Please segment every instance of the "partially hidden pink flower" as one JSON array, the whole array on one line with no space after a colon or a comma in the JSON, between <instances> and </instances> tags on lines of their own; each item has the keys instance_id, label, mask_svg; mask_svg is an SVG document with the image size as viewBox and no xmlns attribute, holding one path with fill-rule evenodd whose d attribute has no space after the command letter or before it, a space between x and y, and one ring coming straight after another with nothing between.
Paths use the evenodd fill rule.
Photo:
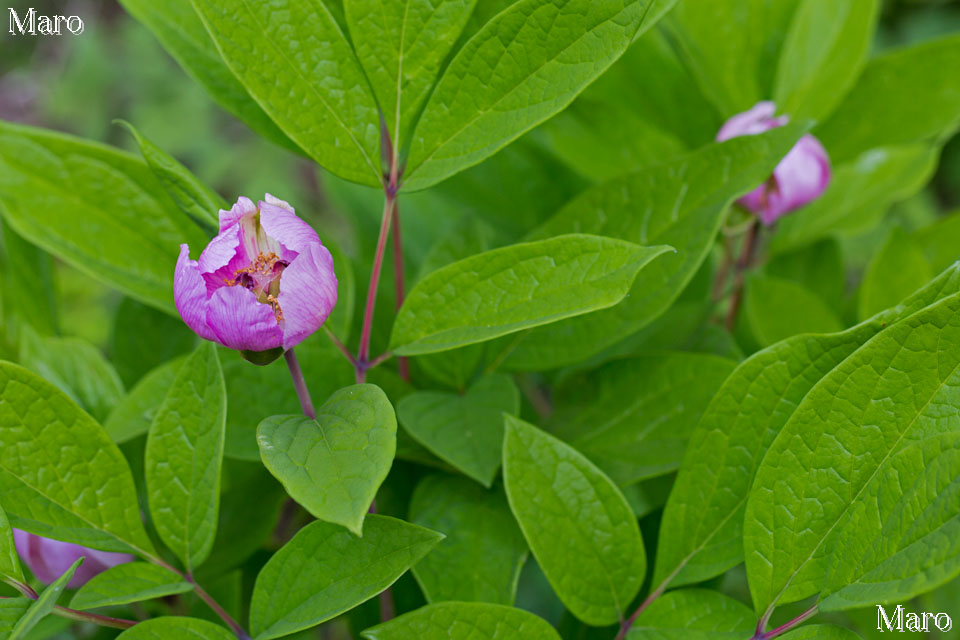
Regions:
<instances>
[{"instance_id":1,"label":"partially hidden pink flower","mask_svg":"<svg viewBox=\"0 0 960 640\"><path fill-rule=\"evenodd\" d=\"M819 141L811 134L805 134L775 168L772 176L764 183L738 200L739 204L759 217L765 225L772 225L776 220L818 198L826 189L831 178L831 168L828 154ZM774 117L776 108L773 102L761 101L748 111L732 116L721 128L716 137L717 142L740 136L759 134L771 129L785 125L790 119L786 116Z\"/></svg>"},{"instance_id":2,"label":"partially hidden pink flower","mask_svg":"<svg viewBox=\"0 0 960 640\"><path fill-rule=\"evenodd\" d=\"M212 239L196 261L190 259L188 245L181 245L174 280L175 303L184 322L201 337L243 352L259 352L290 349L319 329L337 302L337 282L330 253L311 226L296 216L294 210L288 203L267 194L257 205L244 196L228 211L219 211L220 233Z\"/></svg>"},{"instance_id":3,"label":"partially hidden pink flower","mask_svg":"<svg viewBox=\"0 0 960 640\"><path fill-rule=\"evenodd\" d=\"M86 559L75 572L67 586L71 589L79 588L95 576L112 567L135 560L134 556L128 554L105 552L91 549L75 544L49 539L14 528L15 546L21 559L30 569L36 578L43 583L49 585L66 572L75 561L82 557Z\"/></svg>"}]
</instances>

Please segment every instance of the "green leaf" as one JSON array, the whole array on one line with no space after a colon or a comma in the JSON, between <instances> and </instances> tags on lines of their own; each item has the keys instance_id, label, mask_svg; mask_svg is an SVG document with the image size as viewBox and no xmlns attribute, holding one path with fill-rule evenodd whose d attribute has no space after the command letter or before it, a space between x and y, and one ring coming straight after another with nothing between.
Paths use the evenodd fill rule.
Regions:
<instances>
[{"instance_id":1,"label":"green leaf","mask_svg":"<svg viewBox=\"0 0 960 640\"><path fill-rule=\"evenodd\" d=\"M867 59L879 12L879 0L806 0L800 3L790 25L779 60L773 98L780 112L792 117L809 118L819 120L831 113L856 81Z\"/></svg>"},{"instance_id":2,"label":"green leaf","mask_svg":"<svg viewBox=\"0 0 960 640\"><path fill-rule=\"evenodd\" d=\"M29 326L23 326L21 333L19 361L22 365L54 384L98 420L104 420L124 395L123 385L117 373L96 347L80 338L39 337Z\"/></svg>"},{"instance_id":3,"label":"green leaf","mask_svg":"<svg viewBox=\"0 0 960 640\"><path fill-rule=\"evenodd\" d=\"M211 551L216 532L220 492L220 475L223 455L226 411L226 391L215 345L205 341L181 366L173 383L156 413L148 434L145 455L145 469L149 508L158 533L164 542L180 559L190 573L205 560Z\"/></svg>"},{"instance_id":4,"label":"green leaf","mask_svg":"<svg viewBox=\"0 0 960 640\"><path fill-rule=\"evenodd\" d=\"M510 377L503 374L495 374L481 379L463 394L428 391L417 392L403 398L397 407L397 415L401 424L415 439L440 458L471 478L490 488L500 465L503 439L503 414L518 415L520 411L520 393Z\"/></svg>"},{"instance_id":5,"label":"green leaf","mask_svg":"<svg viewBox=\"0 0 960 640\"><path fill-rule=\"evenodd\" d=\"M439 474L429 476L419 483L410 502L410 521L447 536L413 568L413 572L429 603L451 600L512 605L516 596L519 574L527 556L527 545L500 490L485 490L466 478Z\"/></svg>"},{"instance_id":6,"label":"green leaf","mask_svg":"<svg viewBox=\"0 0 960 640\"><path fill-rule=\"evenodd\" d=\"M188 243L195 247L205 246L207 238L174 204L143 161L119 150L50 131L0 122L0 205L8 222L23 237L88 274L151 306L174 314L172 270L176 262L179 244Z\"/></svg>"},{"instance_id":7,"label":"green leaf","mask_svg":"<svg viewBox=\"0 0 960 640\"><path fill-rule=\"evenodd\" d=\"M305 527L268 561L257 577L251 604L250 620L252 633L257 640L269 640L317 625L364 602L387 588L443 538L441 534L390 517L369 515L363 537L359 538L338 526L323 522L315 522Z\"/></svg>"},{"instance_id":8,"label":"green leaf","mask_svg":"<svg viewBox=\"0 0 960 640\"><path fill-rule=\"evenodd\" d=\"M179 316L172 316L140 303L125 296L117 306L110 342L110 359L126 388L131 388L149 372L169 361L193 351L198 341L197 334L190 330Z\"/></svg>"},{"instance_id":9,"label":"green leaf","mask_svg":"<svg viewBox=\"0 0 960 640\"><path fill-rule=\"evenodd\" d=\"M183 165L144 136L129 122L118 119L117 123L125 127L134 137L146 162L163 187L184 213L213 236L219 230L219 221L218 210L230 208L227 202L212 189L202 182Z\"/></svg>"},{"instance_id":10,"label":"green leaf","mask_svg":"<svg viewBox=\"0 0 960 640\"><path fill-rule=\"evenodd\" d=\"M628 613L627 608L643 582L646 565L645 551L637 521L627 501L611 480L576 450L531 425L506 415L506 430L503 458L505 487L510 506L537 561L557 595L571 613L587 624L601 626L615 623Z\"/></svg>"},{"instance_id":11,"label":"green leaf","mask_svg":"<svg viewBox=\"0 0 960 640\"><path fill-rule=\"evenodd\" d=\"M913 239L922 249L925 256L934 270L938 272L948 267L960 258L960 215L956 213L939 219L935 222L914 232Z\"/></svg>"},{"instance_id":12,"label":"green leaf","mask_svg":"<svg viewBox=\"0 0 960 640\"><path fill-rule=\"evenodd\" d=\"M315 419L294 415L270 417L260 423L257 433L262 459L267 468L283 484L290 496L317 518L344 526L357 535L362 535L364 519L378 489L391 467L396 447L396 419L393 408L383 391L374 384L363 384L347 387L336 392L317 410Z\"/></svg>"},{"instance_id":13,"label":"green leaf","mask_svg":"<svg viewBox=\"0 0 960 640\"><path fill-rule=\"evenodd\" d=\"M752 611L740 602L715 591L703 589L686 589L667 593L657 599L637 618L627 636L627 640L742 640L756 629L756 619Z\"/></svg>"},{"instance_id":14,"label":"green leaf","mask_svg":"<svg viewBox=\"0 0 960 640\"><path fill-rule=\"evenodd\" d=\"M57 306L53 261L50 255L24 239L13 230L0 211L0 267L6 275L16 273L16 277L4 277L0 291L4 311L7 316L14 315L29 325L42 335L55 335L59 333L59 317ZM21 265L30 265L30 269L23 269Z\"/></svg>"},{"instance_id":15,"label":"green leaf","mask_svg":"<svg viewBox=\"0 0 960 640\"><path fill-rule=\"evenodd\" d=\"M706 146L681 159L619 178L588 190L530 235L536 239L572 232L595 234L614 237L644 245L665 244L676 247L676 254L662 257L639 274L626 300L611 309L535 330L514 348L505 362L507 367L526 370L545 370L578 363L642 329L668 309L691 280L713 246L727 207L736 197L751 190L768 178L773 169L804 132L805 126L795 124L779 128L758 136L746 136Z\"/></svg>"},{"instance_id":16,"label":"green leaf","mask_svg":"<svg viewBox=\"0 0 960 640\"><path fill-rule=\"evenodd\" d=\"M118 635L117 640L170 640L174 638L178 640L234 640L235 636L224 628L211 622L199 619L184 617L161 617L144 621Z\"/></svg>"},{"instance_id":17,"label":"green leaf","mask_svg":"<svg viewBox=\"0 0 960 640\"><path fill-rule=\"evenodd\" d=\"M322 2L305 3L299 0L277 0L268 4L247 2L243 0L192 0L225 62L251 95L284 133L326 169L346 179L373 186L381 185L380 150L380 118L376 102L353 50L327 6Z\"/></svg>"},{"instance_id":18,"label":"green leaf","mask_svg":"<svg viewBox=\"0 0 960 640\"><path fill-rule=\"evenodd\" d=\"M859 79L845 99L831 116L816 132L817 137L823 142L835 162L846 161L873 147L907 144L944 137L955 128L960 107L960 77L952 71L960 65L960 36L953 35L894 50L874 58L868 63Z\"/></svg>"},{"instance_id":19,"label":"green leaf","mask_svg":"<svg viewBox=\"0 0 960 640\"><path fill-rule=\"evenodd\" d=\"M104 428L110 439L119 444L133 439L148 432L157 411L164 399L167 392L174 383L181 367L187 359L185 356L170 361L157 367L141 379L139 383L118 402L104 424Z\"/></svg>"},{"instance_id":20,"label":"green leaf","mask_svg":"<svg viewBox=\"0 0 960 640\"><path fill-rule=\"evenodd\" d=\"M379 0L345 0L344 7L351 38L358 57L365 70L384 116L395 154L399 154L412 132L413 125L435 83L447 56L470 17L477 0L409 0L386 2Z\"/></svg>"},{"instance_id":21,"label":"green leaf","mask_svg":"<svg viewBox=\"0 0 960 640\"><path fill-rule=\"evenodd\" d=\"M741 317L749 327L751 333L762 348L801 333L831 333L843 330L843 324L833 311L819 296L795 282L764 275L756 275L748 279ZM929 278L918 284L925 283Z\"/></svg>"},{"instance_id":22,"label":"green leaf","mask_svg":"<svg viewBox=\"0 0 960 640\"><path fill-rule=\"evenodd\" d=\"M0 599L0 637L9 640L9 635L18 621L31 605L34 601L29 598L10 598Z\"/></svg>"},{"instance_id":23,"label":"green leaf","mask_svg":"<svg viewBox=\"0 0 960 640\"><path fill-rule=\"evenodd\" d=\"M846 628L830 625L805 625L780 636L782 640L859 640L860 636Z\"/></svg>"},{"instance_id":24,"label":"green leaf","mask_svg":"<svg viewBox=\"0 0 960 640\"><path fill-rule=\"evenodd\" d=\"M704 410L719 387L736 366L735 361L706 354L664 352L656 355L617 360L588 373L565 379L554 391L555 412L550 421L550 430L589 458L621 486L634 483L646 478L670 472L678 467L689 436Z\"/></svg>"},{"instance_id":25,"label":"green leaf","mask_svg":"<svg viewBox=\"0 0 960 640\"><path fill-rule=\"evenodd\" d=\"M493 604L462 602L444 602L426 606L364 631L360 634L369 640L407 640L414 637L420 640L511 640L521 638L525 640L560 640L560 636L553 627L541 618L531 613L510 607Z\"/></svg>"},{"instance_id":26,"label":"green leaf","mask_svg":"<svg viewBox=\"0 0 960 640\"><path fill-rule=\"evenodd\" d=\"M487 340L614 305L626 296L637 274L655 258L671 249L665 246L645 247L610 238L578 234L571 234L540 241L513 245L479 254L444 267L428 275L413 288L397 315L391 339L392 351L398 355L416 355L446 350Z\"/></svg>"},{"instance_id":27,"label":"green leaf","mask_svg":"<svg viewBox=\"0 0 960 640\"><path fill-rule=\"evenodd\" d=\"M875 255L868 267L860 287L858 305L860 318L866 318L899 302L932 278L933 271L920 246L902 230L896 229L889 236L886 242Z\"/></svg>"},{"instance_id":28,"label":"green leaf","mask_svg":"<svg viewBox=\"0 0 960 640\"><path fill-rule=\"evenodd\" d=\"M734 371L718 391L693 434L663 516L653 583L679 585L699 582L722 573L743 561L743 513L756 470L770 445L799 404L817 382L858 348L887 326L960 289L960 266L954 266L899 306L857 326L837 334L819 336L801 335L776 344L752 356Z\"/></svg>"},{"instance_id":29,"label":"green leaf","mask_svg":"<svg viewBox=\"0 0 960 640\"><path fill-rule=\"evenodd\" d=\"M168 569L155 565L142 562L132 562L115 566L97 575L79 589L73 597L69 605L71 609L86 610L101 607L122 605L187 592L193 590L193 585Z\"/></svg>"},{"instance_id":30,"label":"green leaf","mask_svg":"<svg viewBox=\"0 0 960 640\"><path fill-rule=\"evenodd\" d=\"M13 526L38 534L108 551L133 551L148 556L156 556L142 524L133 479L123 455L98 424L55 387L27 370L11 363L0 362L0 496Z\"/></svg>"},{"instance_id":31,"label":"green leaf","mask_svg":"<svg viewBox=\"0 0 960 640\"><path fill-rule=\"evenodd\" d=\"M747 571L756 610L763 611L774 604L800 600L819 591L828 565L827 544L838 523L863 494L864 489L881 465L907 443L959 428L956 412L948 409L960 402L960 295L952 295L881 332L822 379L803 400L779 434L761 463L747 504L744 535Z\"/></svg>"},{"instance_id":32,"label":"green leaf","mask_svg":"<svg viewBox=\"0 0 960 640\"><path fill-rule=\"evenodd\" d=\"M24 640L36 624L52 612L59 598L76 570L83 562L82 558L74 562L70 568L54 582L45 589L36 600L32 602L11 630L8 640Z\"/></svg>"},{"instance_id":33,"label":"green leaf","mask_svg":"<svg viewBox=\"0 0 960 640\"><path fill-rule=\"evenodd\" d=\"M149 0L119 0L125 10L150 30L168 52L188 74L204 87L218 105L241 120L255 132L281 146L299 152L299 148L276 126L246 91L221 58L216 46L204 27L190 0L166 0L162 3Z\"/></svg>"},{"instance_id":34,"label":"green leaf","mask_svg":"<svg viewBox=\"0 0 960 640\"><path fill-rule=\"evenodd\" d=\"M890 205L915 193L926 184L936 167L939 150L931 145L913 145L907 146L871 149L850 162L836 166L829 186L821 197L790 216L780 220L770 246L771 252L779 253L831 235L856 233L872 228Z\"/></svg>"},{"instance_id":35,"label":"green leaf","mask_svg":"<svg viewBox=\"0 0 960 640\"><path fill-rule=\"evenodd\" d=\"M657 20L673 3L654 0L520 0L496 16L463 46L448 66L426 104L412 141L404 185L411 190L423 189L485 159L528 130L565 108L581 91L617 60L637 35Z\"/></svg>"},{"instance_id":36,"label":"green leaf","mask_svg":"<svg viewBox=\"0 0 960 640\"><path fill-rule=\"evenodd\" d=\"M960 433L950 433L908 446L883 463L837 525L830 547L831 569L821 594L820 610L827 611L908 600L947 582L960 573L960 487L956 480L960 472Z\"/></svg>"},{"instance_id":37,"label":"green leaf","mask_svg":"<svg viewBox=\"0 0 960 640\"><path fill-rule=\"evenodd\" d=\"M24 583L25 581L20 565L19 558L15 545L12 530L2 506L0 506L0 579L9 579Z\"/></svg>"}]
</instances>

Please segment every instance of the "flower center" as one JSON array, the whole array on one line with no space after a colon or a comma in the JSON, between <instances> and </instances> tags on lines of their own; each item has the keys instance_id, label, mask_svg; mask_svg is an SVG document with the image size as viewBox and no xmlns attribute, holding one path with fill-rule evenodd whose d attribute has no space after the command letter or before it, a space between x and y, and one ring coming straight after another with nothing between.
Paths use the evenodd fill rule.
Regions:
<instances>
[{"instance_id":1,"label":"flower center","mask_svg":"<svg viewBox=\"0 0 960 640\"><path fill-rule=\"evenodd\" d=\"M260 252L254 260L247 266L236 270L233 279L224 279L226 286L241 286L255 293L259 302L265 304L269 304L272 308L279 324L283 319L283 314L277 299L280 289L280 281L283 270L290 264L286 261L282 260L273 251L266 254Z\"/></svg>"}]
</instances>

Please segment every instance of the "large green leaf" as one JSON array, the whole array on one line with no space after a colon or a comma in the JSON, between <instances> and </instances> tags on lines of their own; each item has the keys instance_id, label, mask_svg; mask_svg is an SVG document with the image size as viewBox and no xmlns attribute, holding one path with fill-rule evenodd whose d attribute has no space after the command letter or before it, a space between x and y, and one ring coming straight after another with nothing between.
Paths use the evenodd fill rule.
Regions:
<instances>
[{"instance_id":1,"label":"large green leaf","mask_svg":"<svg viewBox=\"0 0 960 640\"><path fill-rule=\"evenodd\" d=\"M178 640L234 640L235 636L223 627L208 621L194 618L182 617L162 617L144 621L118 635L118 640Z\"/></svg>"},{"instance_id":2,"label":"large green leaf","mask_svg":"<svg viewBox=\"0 0 960 640\"><path fill-rule=\"evenodd\" d=\"M419 483L410 502L410 521L447 536L412 570L429 603L449 600L485 602L512 605L515 599L520 571L527 556L527 545L500 490L486 490L466 478L432 474Z\"/></svg>"},{"instance_id":3,"label":"large green leaf","mask_svg":"<svg viewBox=\"0 0 960 640\"><path fill-rule=\"evenodd\" d=\"M81 610L120 605L187 592L193 590L193 585L177 574L163 567L142 562L133 562L117 565L95 576L75 593L70 603L70 608Z\"/></svg>"},{"instance_id":4,"label":"large green leaf","mask_svg":"<svg viewBox=\"0 0 960 640\"><path fill-rule=\"evenodd\" d=\"M490 156L529 129L565 108L583 89L620 57L637 34L661 17L673 2L666 0L520 0L489 21L454 57L428 100L416 128L408 160L405 186L410 189L426 188Z\"/></svg>"},{"instance_id":5,"label":"large green leaf","mask_svg":"<svg viewBox=\"0 0 960 640\"><path fill-rule=\"evenodd\" d=\"M220 106L240 119L257 133L278 144L293 150L300 150L277 127L250 96L223 61L214 43L205 29L190 0L166 0L159 2L148 0L119 0L124 8L154 34L169 54L199 83L203 86Z\"/></svg>"},{"instance_id":6,"label":"large green leaf","mask_svg":"<svg viewBox=\"0 0 960 640\"><path fill-rule=\"evenodd\" d=\"M859 316L865 318L896 304L932 278L933 271L919 244L901 230L896 229L890 235L869 264L860 287L858 304Z\"/></svg>"},{"instance_id":7,"label":"large green leaf","mask_svg":"<svg viewBox=\"0 0 960 640\"><path fill-rule=\"evenodd\" d=\"M520 394L510 376L495 373L480 380L463 394L457 394L434 391L422 391L406 396L397 406L398 419L405 429L419 442L436 455L470 477L490 488L500 464L503 438L503 414L518 415L520 410Z\"/></svg>"},{"instance_id":8,"label":"large green leaf","mask_svg":"<svg viewBox=\"0 0 960 640\"><path fill-rule=\"evenodd\" d=\"M802 401L774 441L758 469L745 513L744 546L751 591L756 609L761 612L778 603L796 601L820 591L829 561L827 544L838 523L859 500L882 464L906 444L935 434L960 430L960 420L951 407L960 402L960 295L953 295L899 322L877 335L823 378Z\"/></svg>"},{"instance_id":9,"label":"large green leaf","mask_svg":"<svg viewBox=\"0 0 960 640\"><path fill-rule=\"evenodd\" d=\"M143 527L132 476L123 455L98 424L55 387L27 370L10 363L0 362L0 488L4 507L14 526L42 535L110 551L134 551L151 557L155 553Z\"/></svg>"},{"instance_id":10,"label":"large green leaf","mask_svg":"<svg viewBox=\"0 0 960 640\"><path fill-rule=\"evenodd\" d=\"M754 275L747 280L741 317L748 327L752 336L762 348L795 335L803 333L831 333L843 330L843 324L826 302L805 287L793 281L765 275ZM917 284L919 286L927 282L928 278ZM909 293L915 291L914 286Z\"/></svg>"},{"instance_id":11,"label":"large green leaf","mask_svg":"<svg viewBox=\"0 0 960 640\"><path fill-rule=\"evenodd\" d=\"M125 296L117 306L113 321L109 352L111 361L126 388L131 388L152 370L180 356L188 354L197 346L198 336L183 321L180 317L167 314Z\"/></svg>"},{"instance_id":12,"label":"large green leaf","mask_svg":"<svg viewBox=\"0 0 960 640\"><path fill-rule=\"evenodd\" d=\"M347 387L336 392L317 410L315 419L294 415L270 417L260 423L257 432L263 462L273 475L278 478L292 497L317 518L344 526L357 535L361 535L365 516L380 486L390 469L396 449L396 419L393 408L384 392L376 385L364 384Z\"/></svg>"},{"instance_id":13,"label":"large green leaf","mask_svg":"<svg viewBox=\"0 0 960 640\"><path fill-rule=\"evenodd\" d=\"M792 20L781 53L772 97L780 112L792 116L819 120L831 113L857 79L866 61L875 29L880 4L879 0L805 0L800 3Z\"/></svg>"},{"instance_id":14,"label":"large green leaf","mask_svg":"<svg viewBox=\"0 0 960 640\"><path fill-rule=\"evenodd\" d=\"M667 593L656 600L637 618L627 636L627 640L742 640L756 628L756 619L752 611L740 602L715 591L703 589L687 589Z\"/></svg>"},{"instance_id":15,"label":"large green leaf","mask_svg":"<svg viewBox=\"0 0 960 640\"><path fill-rule=\"evenodd\" d=\"M410 136L417 117L436 81L446 57L469 19L477 0L398 0L385 2L381 0L345 0L344 7L351 38L357 55L365 70L384 116L395 154L398 155Z\"/></svg>"},{"instance_id":16,"label":"large green leaf","mask_svg":"<svg viewBox=\"0 0 960 640\"><path fill-rule=\"evenodd\" d=\"M422 640L512 640L521 638L525 640L560 640L559 634L543 619L529 612L501 605L464 602L445 602L427 606L405 614L395 619L363 631L361 635L370 640L408 640L413 637Z\"/></svg>"},{"instance_id":17,"label":"large green leaf","mask_svg":"<svg viewBox=\"0 0 960 640\"><path fill-rule=\"evenodd\" d=\"M556 398L555 414L551 417L551 431L588 457L621 486L675 470L679 465L686 442L713 395L736 366L736 361L707 354L665 352L656 355L617 360L591 372L565 379L552 395Z\"/></svg>"},{"instance_id":18,"label":"large green leaf","mask_svg":"<svg viewBox=\"0 0 960 640\"><path fill-rule=\"evenodd\" d=\"M557 595L571 613L588 624L599 626L615 623L627 614L627 608L643 582L646 565L645 551L636 519L627 501L611 480L573 448L531 425L506 415L506 434L504 442L504 482L510 506L537 561Z\"/></svg>"},{"instance_id":19,"label":"large green leaf","mask_svg":"<svg viewBox=\"0 0 960 640\"><path fill-rule=\"evenodd\" d=\"M16 273L16 277L4 277L0 285L0 301L2 301L6 324L10 323L11 316L16 316L42 335L58 335L60 322L57 306L53 259L49 254L30 243L12 229L0 211L0 267L6 275ZM30 265L30 269L23 269L21 265Z\"/></svg>"},{"instance_id":20,"label":"large green leaf","mask_svg":"<svg viewBox=\"0 0 960 640\"><path fill-rule=\"evenodd\" d=\"M5 513L0 505L0 580L9 579L21 582L25 582L23 574L20 566L18 554L14 542L13 533Z\"/></svg>"},{"instance_id":21,"label":"large green leaf","mask_svg":"<svg viewBox=\"0 0 960 640\"><path fill-rule=\"evenodd\" d=\"M960 483L955 482L960 473L960 433L950 433L910 445L884 463L837 525L830 551L831 569L821 594L820 610L826 611L908 600L948 581L960 572Z\"/></svg>"},{"instance_id":22,"label":"large green leaf","mask_svg":"<svg viewBox=\"0 0 960 640\"><path fill-rule=\"evenodd\" d=\"M183 364L153 419L147 438L145 460L148 498L153 522L161 539L180 559L190 573L209 556L217 530L217 513L220 503L220 468L223 461L223 443L227 412L227 395L216 347L212 342L203 342Z\"/></svg>"},{"instance_id":23,"label":"large green leaf","mask_svg":"<svg viewBox=\"0 0 960 640\"><path fill-rule=\"evenodd\" d=\"M399 355L415 355L447 350L487 340L614 305L625 297L638 273L655 258L671 250L665 246L646 247L615 239L579 234L571 234L540 241L517 244L476 255L434 271L418 283L410 293L397 315L391 339L392 350Z\"/></svg>"},{"instance_id":24,"label":"large green leaf","mask_svg":"<svg viewBox=\"0 0 960 640\"><path fill-rule=\"evenodd\" d=\"M769 446L802 400L819 380L884 327L960 290L960 266L954 266L898 307L880 314L869 321L841 333L821 336L807 335L796 336L763 350L741 364L718 391L693 434L663 516L653 583L657 585L667 581L675 585L695 583L723 573L743 560L743 513L756 470Z\"/></svg>"},{"instance_id":25,"label":"large green leaf","mask_svg":"<svg viewBox=\"0 0 960 640\"><path fill-rule=\"evenodd\" d=\"M925 256L936 273L956 262L960 256L960 215L955 211L950 215L939 219L935 222L914 232L913 239L923 250Z\"/></svg>"},{"instance_id":26,"label":"large green leaf","mask_svg":"<svg viewBox=\"0 0 960 640\"><path fill-rule=\"evenodd\" d=\"M0 207L13 228L33 243L134 298L168 312L174 312L172 275L180 243L202 248L207 238L177 207L143 161L119 150L61 134L0 121Z\"/></svg>"},{"instance_id":27,"label":"large green leaf","mask_svg":"<svg viewBox=\"0 0 960 640\"><path fill-rule=\"evenodd\" d=\"M860 640L860 636L848 629L841 627L830 625L805 625L789 632L781 636L781 640Z\"/></svg>"},{"instance_id":28,"label":"large green leaf","mask_svg":"<svg viewBox=\"0 0 960 640\"><path fill-rule=\"evenodd\" d=\"M166 394L176 380L179 370L186 360L185 356L170 361L152 370L131 390L118 402L104 424L104 428L109 437L117 444L126 442L146 433L153 422L157 410L164 400Z\"/></svg>"},{"instance_id":29,"label":"large green leaf","mask_svg":"<svg viewBox=\"0 0 960 640\"><path fill-rule=\"evenodd\" d=\"M8 598L0 599L0 637L9 640L9 635L18 621L31 605L34 601L28 598L21 598Z\"/></svg>"},{"instance_id":30,"label":"large green leaf","mask_svg":"<svg viewBox=\"0 0 960 640\"><path fill-rule=\"evenodd\" d=\"M960 65L960 36L950 36L894 50L872 59L846 98L832 115L816 132L835 161L846 161L873 147L906 144L943 137L957 125L957 114L960 110L960 76L952 71Z\"/></svg>"},{"instance_id":31,"label":"large green leaf","mask_svg":"<svg viewBox=\"0 0 960 640\"><path fill-rule=\"evenodd\" d=\"M314 626L360 604L387 588L443 538L439 533L389 517L372 515L367 519L363 538L358 538L338 525L317 521L304 528L268 561L257 577L250 609L251 632L257 640L268 640Z\"/></svg>"},{"instance_id":32,"label":"large green leaf","mask_svg":"<svg viewBox=\"0 0 960 640\"><path fill-rule=\"evenodd\" d=\"M746 136L706 146L681 159L615 179L585 192L532 234L537 239L573 232L599 234L647 245L667 244L676 248L678 253L660 258L638 275L627 299L611 309L537 329L516 346L506 361L508 367L527 370L543 370L578 363L640 330L669 308L693 277L713 245L727 207L732 200L763 182L804 131L804 125L789 125L758 136Z\"/></svg>"},{"instance_id":33,"label":"large green leaf","mask_svg":"<svg viewBox=\"0 0 960 640\"><path fill-rule=\"evenodd\" d=\"M7 640L24 640L37 623L51 613L56 605L59 598L67 586L77 568L82 564L83 558L76 561L55 581L40 593L39 597L33 602L29 606L13 627Z\"/></svg>"},{"instance_id":34,"label":"large green leaf","mask_svg":"<svg viewBox=\"0 0 960 640\"><path fill-rule=\"evenodd\" d=\"M381 185L380 150L380 115L366 78L350 44L324 2L304 2L300 0L276 0L266 3L237 0L192 0L225 62L252 96L285 134L325 168L343 178L369 185Z\"/></svg>"}]
</instances>

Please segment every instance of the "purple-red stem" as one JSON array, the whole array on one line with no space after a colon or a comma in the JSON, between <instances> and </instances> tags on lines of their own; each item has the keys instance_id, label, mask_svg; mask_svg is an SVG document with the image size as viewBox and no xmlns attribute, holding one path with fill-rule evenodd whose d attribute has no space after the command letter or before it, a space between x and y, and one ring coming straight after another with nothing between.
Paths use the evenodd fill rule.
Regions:
<instances>
[{"instance_id":1,"label":"purple-red stem","mask_svg":"<svg viewBox=\"0 0 960 640\"><path fill-rule=\"evenodd\" d=\"M769 612L763 616L758 624L755 634L750 640L770 640L794 628L815 615L818 611L817 604L815 604L795 618L780 626L768 632L763 632L763 628L766 624L769 618Z\"/></svg>"},{"instance_id":2,"label":"purple-red stem","mask_svg":"<svg viewBox=\"0 0 960 640\"><path fill-rule=\"evenodd\" d=\"M93 623L102 626L118 629L127 629L136 625L138 622L129 620L80 611L56 605L53 611L54 615L76 621ZM27 584L16 581L9 580L5 581L12 586L29 599L36 600L39 596L35 590ZM0 597L0 599L9 599L5 597Z\"/></svg>"},{"instance_id":3,"label":"purple-red stem","mask_svg":"<svg viewBox=\"0 0 960 640\"><path fill-rule=\"evenodd\" d=\"M652 592L648 596L632 614L630 617L623 621L615 640L624 640L637 618L658 598L663 594L672 576L671 576Z\"/></svg>"},{"instance_id":4,"label":"purple-red stem","mask_svg":"<svg viewBox=\"0 0 960 640\"><path fill-rule=\"evenodd\" d=\"M729 331L733 331L742 300L745 277L744 272L752 265L756 249L760 226L760 222L756 221L750 227L744 240L736 266L734 289L725 321L725 328Z\"/></svg>"},{"instance_id":5,"label":"purple-red stem","mask_svg":"<svg viewBox=\"0 0 960 640\"><path fill-rule=\"evenodd\" d=\"M399 311L404 301L405 295L403 248L401 230L399 203L394 203L392 220L393 250L395 285L396 310ZM406 382L410 383L409 363L407 357L398 357L398 368L401 378Z\"/></svg>"},{"instance_id":6,"label":"purple-red stem","mask_svg":"<svg viewBox=\"0 0 960 640\"><path fill-rule=\"evenodd\" d=\"M386 198L371 276L365 308L361 340L356 361L356 373L357 383L364 383L366 376L366 372L369 367L369 349L376 298L387 240L389 234L396 195L392 188L387 187Z\"/></svg>"},{"instance_id":7,"label":"purple-red stem","mask_svg":"<svg viewBox=\"0 0 960 640\"><path fill-rule=\"evenodd\" d=\"M186 574L185 578L194 586L194 590L197 596L207 604L233 631L239 640L251 640L251 638L239 623L235 621L223 607L198 584L194 580L192 576Z\"/></svg>"},{"instance_id":8,"label":"purple-red stem","mask_svg":"<svg viewBox=\"0 0 960 640\"><path fill-rule=\"evenodd\" d=\"M293 349L291 348L284 353L284 357L289 368L300 404L303 412L307 417L312 419L316 416L312 400L301 369Z\"/></svg>"}]
</instances>

